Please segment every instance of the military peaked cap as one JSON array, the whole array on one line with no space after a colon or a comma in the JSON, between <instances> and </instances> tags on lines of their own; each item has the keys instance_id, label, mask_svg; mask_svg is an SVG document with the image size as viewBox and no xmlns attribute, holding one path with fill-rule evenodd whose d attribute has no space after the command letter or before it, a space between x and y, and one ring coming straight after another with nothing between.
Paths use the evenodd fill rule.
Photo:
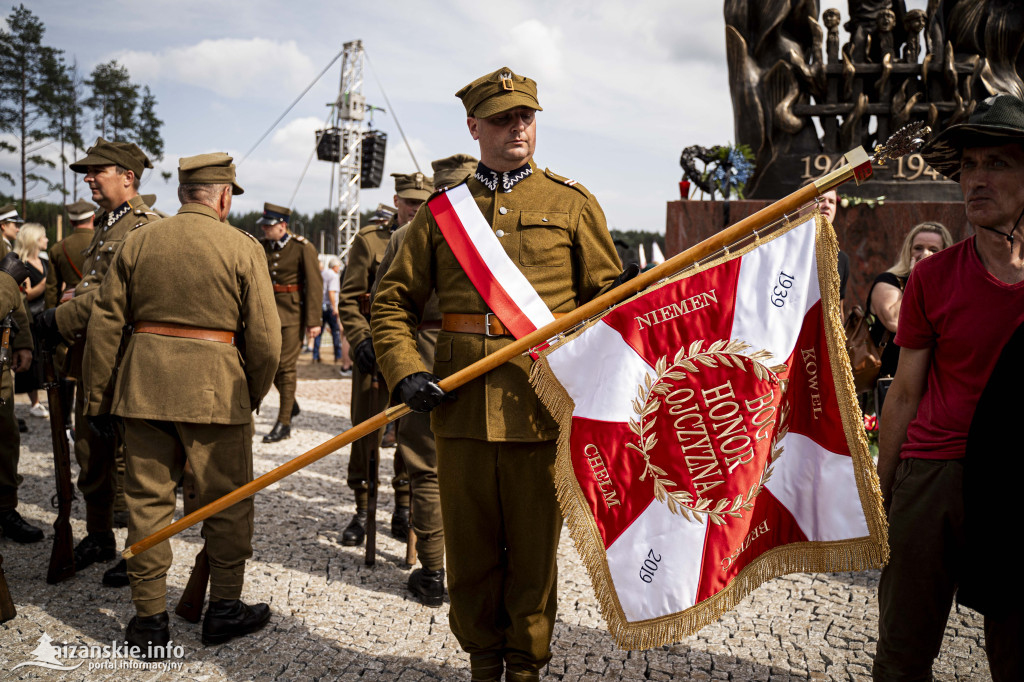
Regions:
<instances>
[{"instance_id":1,"label":"military peaked cap","mask_svg":"<svg viewBox=\"0 0 1024 682\"><path fill-rule=\"evenodd\" d=\"M467 115L479 118L486 118L520 106L527 107L538 111L542 110L537 97L537 83L532 79L514 74L508 67L503 68L477 79L457 92L456 96L461 99L466 109Z\"/></svg>"},{"instance_id":2,"label":"military peaked cap","mask_svg":"<svg viewBox=\"0 0 1024 682\"><path fill-rule=\"evenodd\" d=\"M479 161L471 155L460 153L441 159L436 160L431 163L434 174L434 189L440 189L455 186L474 173Z\"/></svg>"},{"instance_id":3,"label":"military peaked cap","mask_svg":"<svg viewBox=\"0 0 1024 682\"><path fill-rule=\"evenodd\" d=\"M268 202L264 204L264 211L262 216L257 221L257 225L266 226L274 225L280 222L290 222L291 209L273 204Z\"/></svg>"},{"instance_id":4,"label":"military peaked cap","mask_svg":"<svg viewBox=\"0 0 1024 682\"><path fill-rule=\"evenodd\" d=\"M179 184L231 184L233 195L240 195L244 193L244 189L235 181L235 168L232 157L222 152L217 152L188 157L182 157L179 161L179 167L178 172Z\"/></svg>"},{"instance_id":5,"label":"military peaked cap","mask_svg":"<svg viewBox=\"0 0 1024 682\"><path fill-rule=\"evenodd\" d=\"M9 222L18 223L22 223L25 221L18 215L16 207L14 204L8 204L0 208L0 222L4 223Z\"/></svg>"},{"instance_id":6,"label":"military peaked cap","mask_svg":"<svg viewBox=\"0 0 1024 682\"><path fill-rule=\"evenodd\" d=\"M395 180L395 192L398 197L403 199L418 200L424 201L429 197L433 190L433 179L420 172L408 174L392 173L391 175Z\"/></svg>"},{"instance_id":7,"label":"military peaked cap","mask_svg":"<svg viewBox=\"0 0 1024 682\"><path fill-rule=\"evenodd\" d=\"M72 222L82 222L95 214L96 207L90 202L83 200L79 200L73 203L65 205L65 207Z\"/></svg>"},{"instance_id":8,"label":"military peaked cap","mask_svg":"<svg viewBox=\"0 0 1024 682\"><path fill-rule=\"evenodd\" d=\"M87 150L86 156L70 165L71 170L77 173L86 173L89 166L98 166L117 165L133 172L137 179L141 177L144 169L154 167L144 152L135 143L108 141L99 136L95 145Z\"/></svg>"}]
</instances>

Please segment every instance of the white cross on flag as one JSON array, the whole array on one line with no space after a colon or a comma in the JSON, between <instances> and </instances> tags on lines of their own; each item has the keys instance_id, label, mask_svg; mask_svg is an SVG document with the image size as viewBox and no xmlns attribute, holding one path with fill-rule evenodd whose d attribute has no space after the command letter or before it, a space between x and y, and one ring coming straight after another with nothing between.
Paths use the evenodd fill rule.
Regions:
<instances>
[{"instance_id":1,"label":"white cross on flag","mask_svg":"<svg viewBox=\"0 0 1024 682\"><path fill-rule=\"evenodd\" d=\"M577 548L587 566L609 628L622 648L649 648L680 640L716 619L764 581L789 572L859 570L882 565L887 557L886 524L843 341L835 234L817 212L716 261L655 286L614 307L576 333L544 351L532 374L538 395L562 426L555 474L559 499Z\"/></svg>"}]
</instances>

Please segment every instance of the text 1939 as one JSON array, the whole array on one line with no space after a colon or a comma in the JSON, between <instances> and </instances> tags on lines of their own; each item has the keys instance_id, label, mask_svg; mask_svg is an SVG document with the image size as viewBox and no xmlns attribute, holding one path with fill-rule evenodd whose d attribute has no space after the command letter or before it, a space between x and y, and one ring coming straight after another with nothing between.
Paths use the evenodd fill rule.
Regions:
<instances>
[{"instance_id":1,"label":"text 1939","mask_svg":"<svg viewBox=\"0 0 1024 682\"><path fill-rule=\"evenodd\" d=\"M788 290L793 286L794 280L793 276L780 271L777 281L772 290L771 301L773 305L782 308L785 304L785 300L788 295Z\"/></svg>"}]
</instances>

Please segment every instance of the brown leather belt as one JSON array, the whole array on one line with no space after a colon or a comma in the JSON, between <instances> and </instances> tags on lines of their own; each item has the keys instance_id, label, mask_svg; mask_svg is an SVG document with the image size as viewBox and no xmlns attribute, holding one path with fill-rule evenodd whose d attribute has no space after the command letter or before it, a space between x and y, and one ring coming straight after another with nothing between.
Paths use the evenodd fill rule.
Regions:
<instances>
[{"instance_id":1,"label":"brown leather belt","mask_svg":"<svg viewBox=\"0 0 1024 682\"><path fill-rule=\"evenodd\" d=\"M134 325L134 333L146 333L167 336L211 341L235 345L235 332L202 328L172 323L161 323L139 322Z\"/></svg>"},{"instance_id":2,"label":"brown leather belt","mask_svg":"<svg viewBox=\"0 0 1024 682\"><path fill-rule=\"evenodd\" d=\"M273 289L275 293L279 293L296 292L300 290L300 285L296 284L285 285L273 284Z\"/></svg>"},{"instance_id":3,"label":"brown leather belt","mask_svg":"<svg viewBox=\"0 0 1024 682\"><path fill-rule=\"evenodd\" d=\"M441 326L442 330L451 332L462 333L480 334L493 337L500 336L512 336L512 334L493 313L481 314L471 314L443 313ZM568 313L553 313L554 318L562 317Z\"/></svg>"},{"instance_id":4,"label":"brown leather belt","mask_svg":"<svg viewBox=\"0 0 1024 682\"><path fill-rule=\"evenodd\" d=\"M441 320L437 319L438 320L427 320L420 323L417 328L418 331L423 331L440 330L442 327Z\"/></svg>"}]
</instances>

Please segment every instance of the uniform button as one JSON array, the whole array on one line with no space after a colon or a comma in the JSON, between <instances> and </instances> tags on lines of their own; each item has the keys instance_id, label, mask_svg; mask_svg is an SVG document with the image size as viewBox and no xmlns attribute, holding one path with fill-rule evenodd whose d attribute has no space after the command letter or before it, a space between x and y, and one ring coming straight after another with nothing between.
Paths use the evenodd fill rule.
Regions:
<instances>
[{"instance_id":1,"label":"uniform button","mask_svg":"<svg viewBox=\"0 0 1024 682\"><path fill-rule=\"evenodd\" d=\"M102 239L99 243L100 247L101 246L105 243L104 242Z\"/></svg>"},{"instance_id":2,"label":"uniform button","mask_svg":"<svg viewBox=\"0 0 1024 682\"><path fill-rule=\"evenodd\" d=\"M100 259L100 257L98 254L95 259L97 261L101 260Z\"/></svg>"},{"instance_id":3,"label":"uniform button","mask_svg":"<svg viewBox=\"0 0 1024 682\"><path fill-rule=\"evenodd\" d=\"M504 231L499 229L495 233L496 237L500 238L504 236Z\"/></svg>"},{"instance_id":4,"label":"uniform button","mask_svg":"<svg viewBox=\"0 0 1024 682\"><path fill-rule=\"evenodd\" d=\"M545 216L545 218L542 218L542 222L548 222L548 220Z\"/></svg>"},{"instance_id":5,"label":"uniform button","mask_svg":"<svg viewBox=\"0 0 1024 682\"><path fill-rule=\"evenodd\" d=\"M89 282L85 282L84 281L83 286L89 286Z\"/></svg>"},{"instance_id":6,"label":"uniform button","mask_svg":"<svg viewBox=\"0 0 1024 682\"><path fill-rule=\"evenodd\" d=\"M499 213L502 215L504 215L508 213L508 209L505 207L503 206L499 208Z\"/></svg>"},{"instance_id":7,"label":"uniform button","mask_svg":"<svg viewBox=\"0 0 1024 682\"><path fill-rule=\"evenodd\" d=\"M90 274L93 274L94 275L96 271L94 270L95 269L91 270Z\"/></svg>"}]
</instances>

